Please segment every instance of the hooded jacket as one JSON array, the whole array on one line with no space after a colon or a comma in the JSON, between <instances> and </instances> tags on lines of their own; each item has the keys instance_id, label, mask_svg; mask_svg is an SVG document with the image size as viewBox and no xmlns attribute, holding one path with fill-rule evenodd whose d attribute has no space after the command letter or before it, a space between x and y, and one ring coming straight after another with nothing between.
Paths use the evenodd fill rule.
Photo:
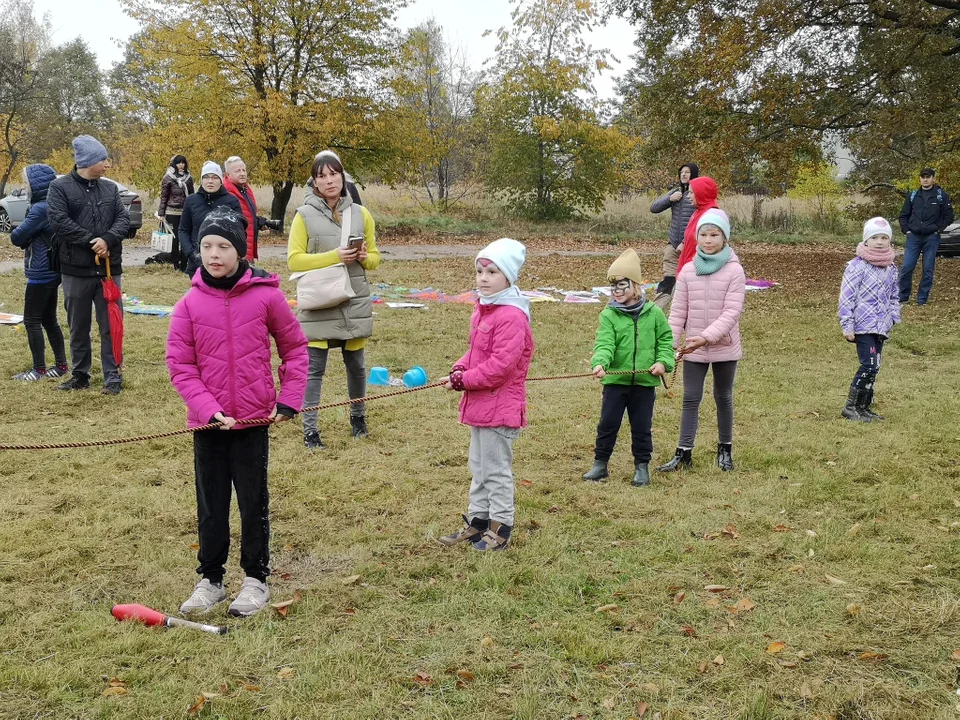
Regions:
<instances>
[{"instance_id":1,"label":"hooded jacket","mask_svg":"<svg viewBox=\"0 0 960 720\"><path fill-rule=\"evenodd\" d=\"M236 198L247 221L247 244L248 248L246 257L248 261L258 259L258 238L260 226L258 220L256 199L252 190L248 184L241 187L235 184L225 177L223 181L223 185L227 192Z\"/></svg>"},{"instance_id":2,"label":"hooded jacket","mask_svg":"<svg viewBox=\"0 0 960 720\"><path fill-rule=\"evenodd\" d=\"M668 238L669 243L675 250L683 241L684 231L691 217L696 209L692 203L689 190L689 183L685 185L681 183L676 187L672 187L668 192L651 203L650 211L655 214L660 213L669 208L671 212L671 220ZM678 177L684 166L691 170L691 181L699 176L699 167L693 163L685 163L678 171ZM678 190L682 192L682 198L676 203L671 202L670 196Z\"/></svg>"},{"instance_id":3,"label":"hooded jacket","mask_svg":"<svg viewBox=\"0 0 960 720\"><path fill-rule=\"evenodd\" d=\"M176 213L182 212L187 197L194 193L194 182L190 172L178 173L175 167L168 167L162 179L158 215L165 216L168 211Z\"/></svg>"},{"instance_id":4,"label":"hooded jacket","mask_svg":"<svg viewBox=\"0 0 960 720\"><path fill-rule=\"evenodd\" d=\"M102 237L108 247L112 275L122 274L122 240L127 236L130 225L129 215L120 198L118 186L107 179L87 180L74 168L70 174L59 177L50 183L47 194L48 216L52 230L57 237L61 275L88 277L106 277L105 263L96 263L91 241Z\"/></svg>"},{"instance_id":5,"label":"hooded jacket","mask_svg":"<svg viewBox=\"0 0 960 720\"><path fill-rule=\"evenodd\" d=\"M258 268L250 268L234 287L228 290L210 287L195 273L190 290L174 307L167 341L166 360L172 384L186 403L188 427L208 424L217 412L236 419L267 418L278 402L299 412L302 408L308 365L307 342L279 286L279 277ZM270 336L273 336L281 362L279 369L280 393L276 392L272 372Z\"/></svg>"},{"instance_id":6,"label":"hooded jacket","mask_svg":"<svg viewBox=\"0 0 960 720\"><path fill-rule=\"evenodd\" d=\"M198 235L201 224L208 214L216 207L229 207L238 213L242 212L240 205L236 198L229 194L223 186L212 194L201 187L199 190L187 198L184 204L179 230L179 239L181 250L189 256L199 252L198 241Z\"/></svg>"},{"instance_id":7,"label":"hooded jacket","mask_svg":"<svg viewBox=\"0 0 960 720\"><path fill-rule=\"evenodd\" d=\"M681 269L694 257L696 251L696 231L697 223L701 215L711 208L719 208L717 202L718 188L714 180L708 177L699 177L690 181L690 187L696 198L697 205L686 226L683 238L683 248L678 263L677 271L678 277Z\"/></svg>"},{"instance_id":8,"label":"hooded jacket","mask_svg":"<svg viewBox=\"0 0 960 720\"><path fill-rule=\"evenodd\" d=\"M839 302L838 314L841 328L844 333L864 334L877 334L888 337L893 326L901 321L901 309L899 299L899 275L896 265L881 267L873 265L863 258L857 257L848 263L843 274Z\"/></svg>"},{"instance_id":9,"label":"hooded jacket","mask_svg":"<svg viewBox=\"0 0 960 720\"><path fill-rule=\"evenodd\" d=\"M954 221L954 213L950 196L940 186L935 184L928 190L919 189L914 191L906 198L899 217L899 223L901 230L904 234L911 232L919 236L924 236L941 232Z\"/></svg>"},{"instance_id":10,"label":"hooded jacket","mask_svg":"<svg viewBox=\"0 0 960 720\"><path fill-rule=\"evenodd\" d=\"M606 372L615 371L647 370L658 361L663 364L667 372L672 372L675 366L673 347L673 333L662 310L652 302L644 302L641 307L633 309L625 308L618 303L612 302L600 313L600 321L590 367L602 366ZM601 380L602 385L636 385L656 387L660 381L658 377L646 373L634 375L605 375Z\"/></svg>"},{"instance_id":11,"label":"hooded jacket","mask_svg":"<svg viewBox=\"0 0 960 720\"><path fill-rule=\"evenodd\" d=\"M700 336L706 339L708 344L684 357L689 361L707 363L739 360L743 355L738 321L745 303L745 273L735 253L731 252L730 258L720 269L711 274L697 275L693 263L689 263L678 273L676 290L671 309L669 321L673 334L675 347L679 347L682 335L688 338Z\"/></svg>"},{"instance_id":12,"label":"hooded jacket","mask_svg":"<svg viewBox=\"0 0 960 720\"><path fill-rule=\"evenodd\" d=\"M24 174L30 189L30 207L23 222L10 233L13 244L24 249L24 270L28 283L49 283L59 279L59 273L53 268L52 259L54 234L49 222L46 198L49 185L56 177L55 171L50 167L42 164L33 164L25 167Z\"/></svg>"}]
</instances>

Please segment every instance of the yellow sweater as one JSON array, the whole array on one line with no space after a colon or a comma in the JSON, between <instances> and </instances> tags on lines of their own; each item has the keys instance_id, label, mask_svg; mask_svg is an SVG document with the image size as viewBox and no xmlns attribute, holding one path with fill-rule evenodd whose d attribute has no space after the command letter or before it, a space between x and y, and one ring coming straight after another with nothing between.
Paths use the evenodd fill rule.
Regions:
<instances>
[{"instance_id":1,"label":"yellow sweater","mask_svg":"<svg viewBox=\"0 0 960 720\"><path fill-rule=\"evenodd\" d=\"M291 272L303 272L331 266L341 262L337 250L312 254L307 252L309 239L305 222L298 212L292 222L288 242L288 266ZM361 206L361 211L364 221L364 234L367 253L367 258L360 263L365 271L374 271L382 261L376 245L374 220L367 209ZM357 338L345 341L344 346L346 350L353 351L365 348L366 338ZM311 341L308 346L324 349L328 349L328 340Z\"/></svg>"}]
</instances>

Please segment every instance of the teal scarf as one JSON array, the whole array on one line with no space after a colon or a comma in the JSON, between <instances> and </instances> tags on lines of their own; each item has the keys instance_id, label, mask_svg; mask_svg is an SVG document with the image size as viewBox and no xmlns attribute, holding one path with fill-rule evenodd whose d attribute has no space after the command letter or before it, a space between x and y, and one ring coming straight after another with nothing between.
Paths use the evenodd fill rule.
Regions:
<instances>
[{"instance_id":1,"label":"teal scarf","mask_svg":"<svg viewBox=\"0 0 960 720\"><path fill-rule=\"evenodd\" d=\"M696 275L709 275L714 273L727 263L731 256L732 252L729 244L725 244L723 248L716 253L711 255L704 253L702 249L698 246L694 260L694 266Z\"/></svg>"}]
</instances>

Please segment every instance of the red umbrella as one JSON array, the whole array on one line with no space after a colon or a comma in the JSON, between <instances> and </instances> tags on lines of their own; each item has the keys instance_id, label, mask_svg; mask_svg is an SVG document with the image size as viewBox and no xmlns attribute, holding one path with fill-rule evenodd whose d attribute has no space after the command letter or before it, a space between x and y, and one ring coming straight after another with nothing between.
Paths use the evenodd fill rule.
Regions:
<instances>
[{"instance_id":1,"label":"red umbrella","mask_svg":"<svg viewBox=\"0 0 960 720\"><path fill-rule=\"evenodd\" d=\"M106 278L102 282L102 289L104 298L107 303L109 326L113 356L118 367L122 366L123 330L123 315L120 306L121 292L112 278L109 256L106 262ZM96 264L100 263L99 255L95 258Z\"/></svg>"}]
</instances>

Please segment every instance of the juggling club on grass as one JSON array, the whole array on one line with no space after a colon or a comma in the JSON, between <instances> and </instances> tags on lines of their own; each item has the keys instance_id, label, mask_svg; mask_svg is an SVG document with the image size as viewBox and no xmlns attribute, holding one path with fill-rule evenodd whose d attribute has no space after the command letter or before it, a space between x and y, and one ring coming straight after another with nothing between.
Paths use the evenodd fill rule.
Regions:
<instances>
[{"instance_id":1,"label":"juggling club on grass","mask_svg":"<svg viewBox=\"0 0 960 720\"><path fill-rule=\"evenodd\" d=\"M139 604L119 604L112 607L112 614L118 621L132 620L139 621L149 626L178 627L184 627L219 635L227 634L229 628L225 626L218 626L200 623L165 615L158 611Z\"/></svg>"}]
</instances>

